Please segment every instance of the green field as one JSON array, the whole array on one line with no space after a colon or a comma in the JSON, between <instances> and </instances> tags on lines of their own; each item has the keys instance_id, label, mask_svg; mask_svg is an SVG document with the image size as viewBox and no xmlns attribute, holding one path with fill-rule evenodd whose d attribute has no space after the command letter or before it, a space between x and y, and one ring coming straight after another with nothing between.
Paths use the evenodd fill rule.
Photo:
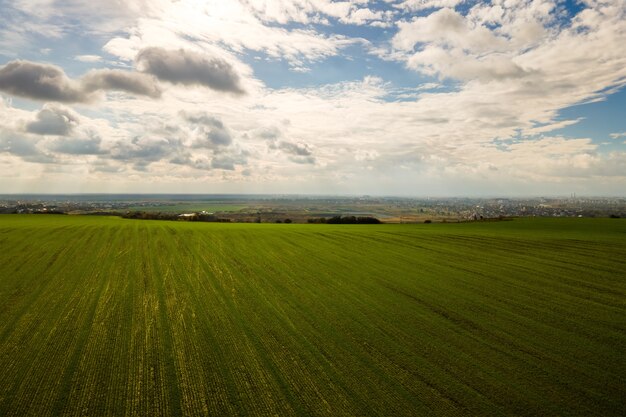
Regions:
<instances>
[{"instance_id":1,"label":"green field","mask_svg":"<svg viewBox=\"0 0 626 417\"><path fill-rule=\"evenodd\" d=\"M487 223L359 226L345 225L221 224L131 220L84 216L7 216L0 216L0 416L269 415L574 415L597 416L624 415L626 408L626 219L534 219Z\"/></svg>"}]
</instances>

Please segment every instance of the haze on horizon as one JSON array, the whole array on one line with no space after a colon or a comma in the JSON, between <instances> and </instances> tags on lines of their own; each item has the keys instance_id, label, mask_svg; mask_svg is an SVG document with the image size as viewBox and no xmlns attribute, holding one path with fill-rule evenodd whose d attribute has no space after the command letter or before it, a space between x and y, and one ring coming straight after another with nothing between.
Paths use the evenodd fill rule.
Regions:
<instances>
[{"instance_id":1,"label":"haze on horizon","mask_svg":"<svg viewBox=\"0 0 626 417\"><path fill-rule=\"evenodd\" d=\"M626 173L626 0L595 1L497 0L490 2L451 0L228 0L131 0L112 3L100 0L0 0L0 193L268 193L435 196L625 195Z\"/></svg>"}]
</instances>

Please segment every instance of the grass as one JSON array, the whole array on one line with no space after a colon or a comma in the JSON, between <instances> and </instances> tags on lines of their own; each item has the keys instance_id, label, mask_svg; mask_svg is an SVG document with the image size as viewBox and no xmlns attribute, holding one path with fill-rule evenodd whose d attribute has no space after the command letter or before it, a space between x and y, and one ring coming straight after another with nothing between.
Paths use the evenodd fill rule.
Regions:
<instances>
[{"instance_id":1,"label":"grass","mask_svg":"<svg viewBox=\"0 0 626 417\"><path fill-rule=\"evenodd\" d=\"M599 415L623 415L626 405L626 221L605 219L534 219L489 223L360 226L346 225L197 224L100 218L94 216L0 216L0 416L110 415Z\"/></svg>"}]
</instances>

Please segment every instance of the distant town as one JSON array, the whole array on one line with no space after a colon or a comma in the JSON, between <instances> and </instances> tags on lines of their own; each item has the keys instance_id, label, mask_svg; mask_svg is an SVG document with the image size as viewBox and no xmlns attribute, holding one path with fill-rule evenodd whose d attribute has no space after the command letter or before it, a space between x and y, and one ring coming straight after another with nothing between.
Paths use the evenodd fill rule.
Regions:
<instances>
[{"instance_id":1,"label":"distant town","mask_svg":"<svg viewBox=\"0 0 626 417\"><path fill-rule=\"evenodd\" d=\"M74 195L0 195L0 214L66 214L111 215L136 218L163 218L171 220L193 220L239 222L294 222L299 223L314 222L339 216L365 216L374 217L386 223L406 223L430 221L475 221L516 217L605 217L626 218L626 197L577 197L573 195L567 198L546 197L526 198L416 198L394 197L352 196L231 195L127 195L83 194Z\"/></svg>"}]
</instances>

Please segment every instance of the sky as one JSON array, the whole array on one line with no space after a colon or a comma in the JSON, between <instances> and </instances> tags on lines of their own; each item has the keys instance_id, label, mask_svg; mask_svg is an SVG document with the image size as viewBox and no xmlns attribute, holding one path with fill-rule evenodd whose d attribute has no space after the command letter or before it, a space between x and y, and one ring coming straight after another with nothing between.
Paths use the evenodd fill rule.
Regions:
<instances>
[{"instance_id":1,"label":"sky","mask_svg":"<svg viewBox=\"0 0 626 417\"><path fill-rule=\"evenodd\" d=\"M0 0L0 193L239 193L429 196L626 196L626 0L582 1L510 0L483 2L449 0Z\"/></svg>"}]
</instances>

